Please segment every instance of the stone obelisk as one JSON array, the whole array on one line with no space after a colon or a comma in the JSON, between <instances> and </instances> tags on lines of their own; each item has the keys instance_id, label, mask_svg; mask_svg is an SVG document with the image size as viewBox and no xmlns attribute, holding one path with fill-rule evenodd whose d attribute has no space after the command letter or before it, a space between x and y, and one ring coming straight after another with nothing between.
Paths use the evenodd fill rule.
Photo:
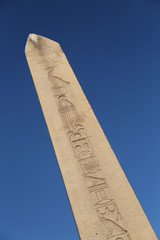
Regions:
<instances>
[{"instance_id":1,"label":"stone obelisk","mask_svg":"<svg viewBox=\"0 0 160 240\"><path fill-rule=\"evenodd\" d=\"M25 51L27 60L38 96L57 158L76 223L81 240L157 240L157 239L137 199L106 138L69 64L59 44L56 42L35 34L30 34L27 41Z\"/></svg>"}]
</instances>

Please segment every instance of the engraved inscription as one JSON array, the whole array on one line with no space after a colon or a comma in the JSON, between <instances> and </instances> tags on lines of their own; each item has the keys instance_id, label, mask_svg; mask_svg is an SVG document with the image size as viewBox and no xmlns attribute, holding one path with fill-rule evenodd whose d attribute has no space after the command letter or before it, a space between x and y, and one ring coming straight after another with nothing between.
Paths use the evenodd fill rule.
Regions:
<instances>
[{"instance_id":1,"label":"engraved inscription","mask_svg":"<svg viewBox=\"0 0 160 240\"><path fill-rule=\"evenodd\" d=\"M62 118L68 129L72 129L75 125L79 118L78 114L73 104L68 100L66 98L64 95L60 95L62 96L59 96L58 101L59 99L59 110Z\"/></svg>"},{"instance_id":2,"label":"engraved inscription","mask_svg":"<svg viewBox=\"0 0 160 240\"><path fill-rule=\"evenodd\" d=\"M111 219L112 221L116 221L116 222L122 219L121 215L117 206L114 202L113 204L109 205L110 206L105 207L105 211L103 213L101 210L97 210L97 212L100 218L103 217Z\"/></svg>"},{"instance_id":3,"label":"engraved inscription","mask_svg":"<svg viewBox=\"0 0 160 240\"><path fill-rule=\"evenodd\" d=\"M78 132L73 132L73 134L71 134L70 139L72 146L76 156L80 159L83 159L91 157L93 155L93 151L91 147L88 139L85 133L81 131L76 131Z\"/></svg>"},{"instance_id":4,"label":"engraved inscription","mask_svg":"<svg viewBox=\"0 0 160 240\"><path fill-rule=\"evenodd\" d=\"M79 161L88 190L92 199L97 216L100 221L104 226L106 230L106 240L131 240L130 236L127 230L123 227L122 217L118 208L114 200L111 196L108 185L105 178L103 177L103 173L99 163L98 159L95 155L86 132L83 124L75 106L72 101L72 99L68 88L69 83L60 78L54 75L54 68L48 71L48 75L55 98L57 105L58 109L65 127L67 135L76 158Z\"/></svg>"},{"instance_id":5,"label":"engraved inscription","mask_svg":"<svg viewBox=\"0 0 160 240\"><path fill-rule=\"evenodd\" d=\"M108 235L112 235L111 236L116 234L127 232L125 229L116 223L109 219L104 218L106 217L101 217L100 220L105 226L107 231Z\"/></svg>"},{"instance_id":6,"label":"engraved inscription","mask_svg":"<svg viewBox=\"0 0 160 240\"><path fill-rule=\"evenodd\" d=\"M131 239L130 235L126 232L127 233L121 233L117 235L118 234L114 235L106 236L106 240L131 240Z\"/></svg>"}]
</instances>

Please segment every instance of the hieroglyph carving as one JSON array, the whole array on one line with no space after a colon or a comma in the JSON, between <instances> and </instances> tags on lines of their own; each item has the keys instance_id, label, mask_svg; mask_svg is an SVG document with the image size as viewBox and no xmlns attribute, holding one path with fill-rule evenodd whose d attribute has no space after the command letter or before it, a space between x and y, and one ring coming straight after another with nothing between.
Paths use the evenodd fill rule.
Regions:
<instances>
[{"instance_id":1,"label":"hieroglyph carving","mask_svg":"<svg viewBox=\"0 0 160 240\"><path fill-rule=\"evenodd\" d=\"M58 108L60 114L70 142L72 148L74 152L75 156L79 162L86 182L87 187L93 202L95 210L100 221L104 226L106 230L106 240L131 240L130 236L128 232L124 227L122 221L122 217L118 208L114 200L110 195L109 188L105 178L103 176L102 170L99 163L98 159L95 155L83 124L83 122L77 111L75 106L72 101L71 96L69 89L69 82L65 81L62 79L54 75L54 68L47 69L49 79Z\"/></svg>"}]
</instances>

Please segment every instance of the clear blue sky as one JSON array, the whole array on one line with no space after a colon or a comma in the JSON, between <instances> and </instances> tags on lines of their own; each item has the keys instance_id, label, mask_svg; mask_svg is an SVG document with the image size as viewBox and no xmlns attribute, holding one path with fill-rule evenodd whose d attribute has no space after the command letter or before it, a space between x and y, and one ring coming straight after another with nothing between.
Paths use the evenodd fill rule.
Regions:
<instances>
[{"instance_id":1,"label":"clear blue sky","mask_svg":"<svg viewBox=\"0 0 160 240\"><path fill-rule=\"evenodd\" d=\"M32 0L22 1L0 0L0 64L1 68L0 75L0 139L1 143L0 158L0 240L78 240L78 235L52 147L50 139L26 62L24 52L25 43L29 33L36 33L52 39L60 43L87 97L111 145L158 237L160 238L160 96L160 0L116 0L88 1Z\"/></svg>"}]
</instances>

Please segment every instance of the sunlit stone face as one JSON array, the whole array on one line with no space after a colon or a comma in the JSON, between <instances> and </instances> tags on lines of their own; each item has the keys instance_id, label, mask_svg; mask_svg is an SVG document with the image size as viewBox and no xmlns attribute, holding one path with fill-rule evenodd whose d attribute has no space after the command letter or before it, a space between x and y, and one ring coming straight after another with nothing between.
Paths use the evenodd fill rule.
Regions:
<instances>
[{"instance_id":1,"label":"sunlit stone face","mask_svg":"<svg viewBox=\"0 0 160 240\"><path fill-rule=\"evenodd\" d=\"M28 38L25 50L26 56L36 89L45 118L50 135L63 178L74 216L77 225L81 240L157 240L157 239L152 229L117 160L97 120L71 68L59 44L55 42L35 34L30 34Z\"/></svg>"}]
</instances>

